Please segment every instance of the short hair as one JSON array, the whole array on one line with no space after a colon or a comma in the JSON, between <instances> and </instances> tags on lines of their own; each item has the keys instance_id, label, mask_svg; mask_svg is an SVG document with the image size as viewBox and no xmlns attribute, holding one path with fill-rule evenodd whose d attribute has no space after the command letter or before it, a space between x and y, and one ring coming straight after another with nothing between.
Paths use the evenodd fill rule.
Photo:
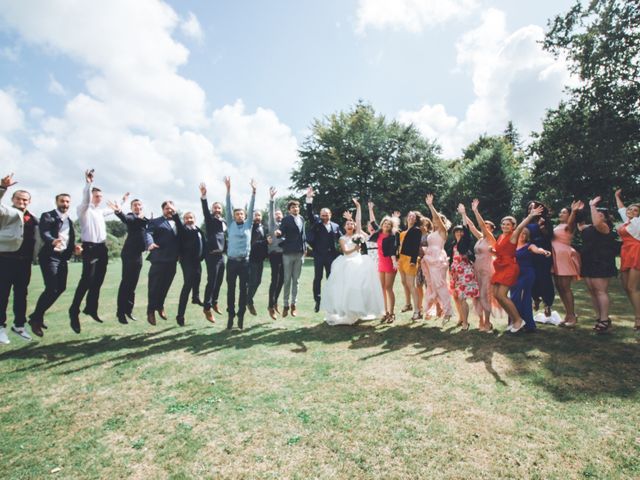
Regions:
<instances>
[{"instance_id":1,"label":"short hair","mask_svg":"<svg viewBox=\"0 0 640 480\"><path fill-rule=\"evenodd\" d=\"M31 199L31 193L25 190L17 190L13 192L12 199L15 198L16 195L22 193L26 194L30 197L28 198Z\"/></svg>"},{"instance_id":2,"label":"short hair","mask_svg":"<svg viewBox=\"0 0 640 480\"><path fill-rule=\"evenodd\" d=\"M93 187L91 190L92 193L98 192L102 192L102 190L101 189L97 187Z\"/></svg>"},{"instance_id":3,"label":"short hair","mask_svg":"<svg viewBox=\"0 0 640 480\"><path fill-rule=\"evenodd\" d=\"M183 219L188 215L192 215L195 219L195 215L194 213L190 211L187 211L183 213L182 217Z\"/></svg>"},{"instance_id":4,"label":"short hair","mask_svg":"<svg viewBox=\"0 0 640 480\"><path fill-rule=\"evenodd\" d=\"M213 202L211 206L220 205L220 207L222 207L222 203L218 201L214 202Z\"/></svg>"},{"instance_id":5,"label":"short hair","mask_svg":"<svg viewBox=\"0 0 640 480\"><path fill-rule=\"evenodd\" d=\"M168 205L174 205L174 202L170 200L166 200L161 204L161 208L163 209Z\"/></svg>"},{"instance_id":6,"label":"short hair","mask_svg":"<svg viewBox=\"0 0 640 480\"><path fill-rule=\"evenodd\" d=\"M134 198L136 199L133 199L130 203L131 207L133 204L133 203L137 202L142 203L140 199Z\"/></svg>"},{"instance_id":7,"label":"short hair","mask_svg":"<svg viewBox=\"0 0 640 480\"><path fill-rule=\"evenodd\" d=\"M300 204L301 203L297 200L290 200L287 204L287 210L289 210L293 207L295 206L299 206Z\"/></svg>"},{"instance_id":8,"label":"short hair","mask_svg":"<svg viewBox=\"0 0 640 480\"><path fill-rule=\"evenodd\" d=\"M323 211L329 212L327 213L331 214L331 210L329 208L325 207L321 208L320 212L322 215Z\"/></svg>"},{"instance_id":9,"label":"short hair","mask_svg":"<svg viewBox=\"0 0 640 480\"><path fill-rule=\"evenodd\" d=\"M246 216L246 213L244 209L240 208L234 208L233 211L234 216L236 212L241 212L245 214Z\"/></svg>"},{"instance_id":10,"label":"short hair","mask_svg":"<svg viewBox=\"0 0 640 480\"><path fill-rule=\"evenodd\" d=\"M60 193L55 196L56 203L60 197L66 197L71 198L70 194L66 193Z\"/></svg>"}]
</instances>

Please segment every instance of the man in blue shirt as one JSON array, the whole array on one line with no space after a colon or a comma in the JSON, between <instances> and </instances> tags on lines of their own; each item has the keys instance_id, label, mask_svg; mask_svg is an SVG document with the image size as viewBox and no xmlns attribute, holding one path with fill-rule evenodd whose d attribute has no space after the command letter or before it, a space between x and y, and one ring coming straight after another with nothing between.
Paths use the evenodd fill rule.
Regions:
<instances>
[{"instance_id":1,"label":"man in blue shirt","mask_svg":"<svg viewBox=\"0 0 640 480\"><path fill-rule=\"evenodd\" d=\"M232 208L230 193L231 185L230 177L225 177L226 195L226 216L228 220L227 238L227 304L228 318L227 329L231 331L236 314L235 303L236 282L239 278L239 295L237 315L239 328L243 330L243 323L247 299L247 284L249 269L249 257L251 246L252 221L247 221L245 210L240 208ZM248 211L253 213L255 201L256 184L253 178L250 183L252 190Z\"/></svg>"}]
</instances>

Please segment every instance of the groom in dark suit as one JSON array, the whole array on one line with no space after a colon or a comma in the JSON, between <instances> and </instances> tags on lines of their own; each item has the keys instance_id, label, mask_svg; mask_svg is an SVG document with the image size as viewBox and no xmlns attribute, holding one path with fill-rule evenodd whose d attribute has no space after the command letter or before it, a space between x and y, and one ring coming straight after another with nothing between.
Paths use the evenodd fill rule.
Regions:
<instances>
[{"instance_id":1,"label":"groom in dark suit","mask_svg":"<svg viewBox=\"0 0 640 480\"><path fill-rule=\"evenodd\" d=\"M312 249L314 260L314 269L313 292L315 303L315 312L319 312L321 297L321 282L324 273L328 279L331 271L331 264L339 254L335 246L341 235L340 229L339 225L331 221L331 211L327 208L322 208L319 215L314 214L313 209L313 200L315 193L313 189L309 187L307 193L306 200L307 218L310 224L310 227L307 233L307 240Z\"/></svg>"}]
</instances>

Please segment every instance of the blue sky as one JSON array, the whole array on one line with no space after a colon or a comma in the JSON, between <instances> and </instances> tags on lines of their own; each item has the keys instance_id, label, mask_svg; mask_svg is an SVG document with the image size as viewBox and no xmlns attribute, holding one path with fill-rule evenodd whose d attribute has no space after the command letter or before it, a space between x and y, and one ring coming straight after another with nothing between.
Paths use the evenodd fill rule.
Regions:
<instances>
[{"instance_id":1,"label":"blue sky","mask_svg":"<svg viewBox=\"0 0 640 480\"><path fill-rule=\"evenodd\" d=\"M34 210L46 209L58 187L78 193L82 185L82 168L95 167L98 181L113 198L128 189L153 206L169 196L186 208L196 207L198 181L207 180L215 196L220 196L222 175L230 174L241 201L248 192L247 178L254 176L262 186L258 201L266 201L266 188L273 184L282 192L287 191L289 172L312 119L351 106L361 98L389 117L413 123L427 136L439 139L445 157L453 157L480 133L498 133L511 118L525 135L538 128L545 108L555 107L569 78L564 62L553 59L538 46L549 18L568 9L572 1L409 0L295 1L249 1L227 2L149 0L100 2L61 0L0 1L0 163L34 192Z\"/></svg>"}]
</instances>

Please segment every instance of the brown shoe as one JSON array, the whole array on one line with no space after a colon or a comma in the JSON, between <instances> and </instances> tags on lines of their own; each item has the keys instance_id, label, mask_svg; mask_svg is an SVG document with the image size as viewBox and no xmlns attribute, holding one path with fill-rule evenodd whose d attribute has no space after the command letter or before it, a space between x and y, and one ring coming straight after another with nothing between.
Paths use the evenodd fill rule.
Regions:
<instances>
[{"instance_id":1,"label":"brown shoe","mask_svg":"<svg viewBox=\"0 0 640 480\"><path fill-rule=\"evenodd\" d=\"M147 315L147 319L148 323L154 326L156 325L156 321L155 312L149 312Z\"/></svg>"},{"instance_id":2,"label":"brown shoe","mask_svg":"<svg viewBox=\"0 0 640 480\"><path fill-rule=\"evenodd\" d=\"M203 310L206 320L212 323L215 323L215 319L213 313L211 309L205 309Z\"/></svg>"},{"instance_id":3,"label":"brown shoe","mask_svg":"<svg viewBox=\"0 0 640 480\"><path fill-rule=\"evenodd\" d=\"M283 318L288 316L289 312L289 307L287 306L286 305L283 309L282 316Z\"/></svg>"},{"instance_id":4,"label":"brown shoe","mask_svg":"<svg viewBox=\"0 0 640 480\"><path fill-rule=\"evenodd\" d=\"M162 309L158 311L159 316L164 320L167 320L167 316L165 311L166 310Z\"/></svg>"},{"instance_id":5,"label":"brown shoe","mask_svg":"<svg viewBox=\"0 0 640 480\"><path fill-rule=\"evenodd\" d=\"M222 313L222 312L219 308L218 303L216 303L213 305L213 309L217 314L221 315Z\"/></svg>"},{"instance_id":6,"label":"brown shoe","mask_svg":"<svg viewBox=\"0 0 640 480\"><path fill-rule=\"evenodd\" d=\"M34 335L38 336L39 337L43 337L42 324L41 322L32 319L28 322Z\"/></svg>"},{"instance_id":7,"label":"brown shoe","mask_svg":"<svg viewBox=\"0 0 640 480\"><path fill-rule=\"evenodd\" d=\"M277 318L277 315L275 309L276 308L271 307L269 309L268 307L269 316L274 320L278 319Z\"/></svg>"},{"instance_id":8,"label":"brown shoe","mask_svg":"<svg viewBox=\"0 0 640 480\"><path fill-rule=\"evenodd\" d=\"M279 314L281 313L278 307L278 305L276 305L273 307L276 313Z\"/></svg>"},{"instance_id":9,"label":"brown shoe","mask_svg":"<svg viewBox=\"0 0 640 480\"><path fill-rule=\"evenodd\" d=\"M251 305L247 305L247 308L252 315L255 316L257 315L257 312L253 304L249 304Z\"/></svg>"},{"instance_id":10,"label":"brown shoe","mask_svg":"<svg viewBox=\"0 0 640 480\"><path fill-rule=\"evenodd\" d=\"M296 307L293 303L290 308L291 312L291 316L294 317L298 316L296 314Z\"/></svg>"}]
</instances>

